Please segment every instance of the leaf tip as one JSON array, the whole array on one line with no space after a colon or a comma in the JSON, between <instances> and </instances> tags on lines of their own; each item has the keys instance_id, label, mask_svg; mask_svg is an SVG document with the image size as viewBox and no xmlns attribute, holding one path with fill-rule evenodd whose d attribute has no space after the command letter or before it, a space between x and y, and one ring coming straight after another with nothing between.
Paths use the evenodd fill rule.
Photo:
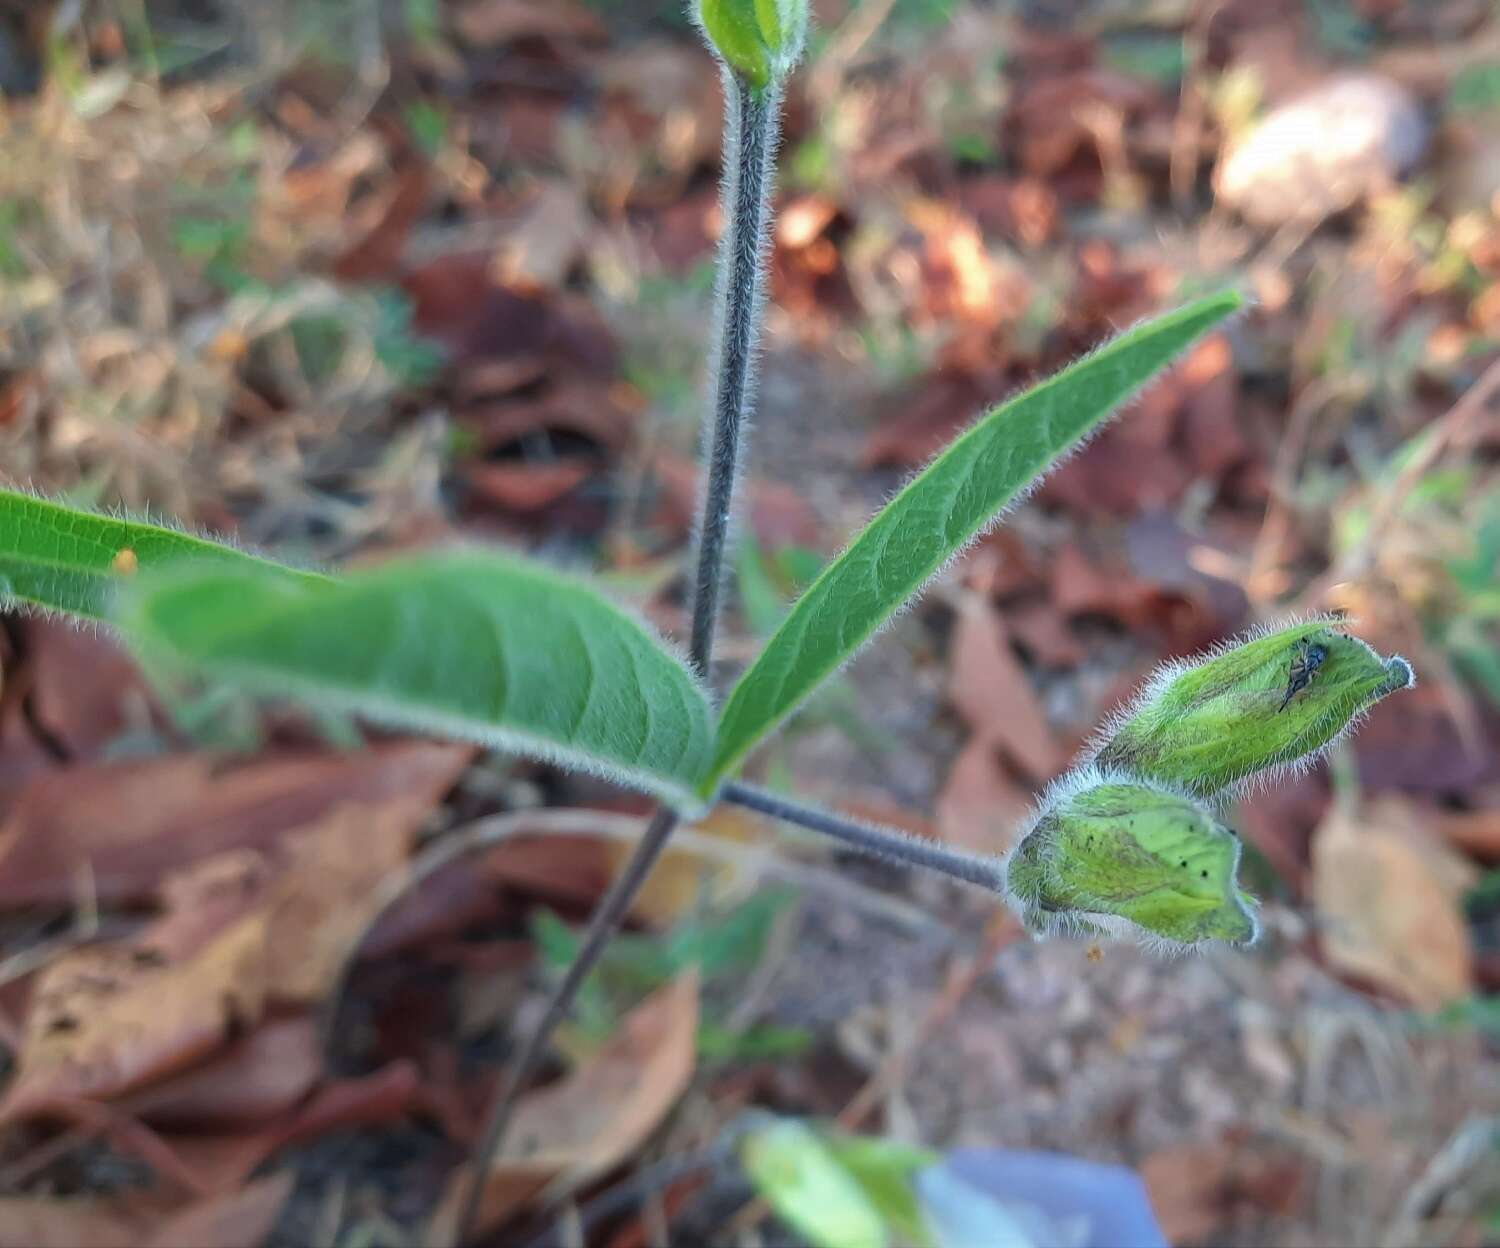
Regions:
<instances>
[{"instance_id":1,"label":"leaf tip","mask_svg":"<svg viewBox=\"0 0 1500 1248\"><path fill-rule=\"evenodd\" d=\"M1415 687L1416 679L1414 670L1408 661L1398 655L1393 655L1386 660L1384 666L1386 677L1378 693L1381 697L1394 692Z\"/></svg>"}]
</instances>

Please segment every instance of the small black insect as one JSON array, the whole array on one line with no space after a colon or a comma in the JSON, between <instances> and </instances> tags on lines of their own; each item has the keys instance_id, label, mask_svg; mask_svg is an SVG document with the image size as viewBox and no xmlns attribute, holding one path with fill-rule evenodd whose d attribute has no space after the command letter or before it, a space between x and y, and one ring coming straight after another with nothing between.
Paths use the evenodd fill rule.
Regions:
<instances>
[{"instance_id":1,"label":"small black insect","mask_svg":"<svg viewBox=\"0 0 1500 1248\"><path fill-rule=\"evenodd\" d=\"M1294 696L1311 684L1328 654L1326 646L1303 639L1296 644L1294 657L1290 668L1288 682L1284 698L1278 709L1278 713L1285 709Z\"/></svg>"}]
</instances>

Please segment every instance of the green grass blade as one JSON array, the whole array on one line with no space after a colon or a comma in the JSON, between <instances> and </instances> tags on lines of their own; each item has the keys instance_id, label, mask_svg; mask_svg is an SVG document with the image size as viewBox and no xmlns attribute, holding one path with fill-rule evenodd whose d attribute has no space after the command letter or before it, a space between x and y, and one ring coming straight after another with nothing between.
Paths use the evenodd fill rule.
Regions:
<instances>
[{"instance_id":1,"label":"green grass blade","mask_svg":"<svg viewBox=\"0 0 1500 1248\"><path fill-rule=\"evenodd\" d=\"M107 619L112 593L131 571L148 571L181 561L212 562L221 565L271 571L281 566L233 548L159 525L75 509L20 492L0 490L0 604L22 603L48 610L96 620ZM313 574L291 573L301 579L318 580Z\"/></svg>"},{"instance_id":2,"label":"green grass blade","mask_svg":"<svg viewBox=\"0 0 1500 1248\"><path fill-rule=\"evenodd\" d=\"M473 741L601 773L684 807L702 805L693 796L711 755L711 712L688 670L646 628L586 585L516 557L460 550L402 560L320 585L200 565L141 577L121 595L119 625L146 660L199 671L255 691L294 696L367 715L386 723Z\"/></svg>"},{"instance_id":3,"label":"green grass blade","mask_svg":"<svg viewBox=\"0 0 1500 1248\"><path fill-rule=\"evenodd\" d=\"M1057 461L1201 335L1242 306L1242 296L1232 291L1209 296L1133 329L1035 388L997 407L957 439L873 518L802 596L731 692L719 724L714 759L703 792L708 793L766 736L928 582L936 572Z\"/></svg>"}]
</instances>

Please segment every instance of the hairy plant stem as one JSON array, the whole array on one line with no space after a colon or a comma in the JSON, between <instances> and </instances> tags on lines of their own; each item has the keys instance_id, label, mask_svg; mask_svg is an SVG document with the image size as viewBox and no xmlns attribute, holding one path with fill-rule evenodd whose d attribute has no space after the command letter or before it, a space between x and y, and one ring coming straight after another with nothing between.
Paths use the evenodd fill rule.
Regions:
<instances>
[{"instance_id":1,"label":"hairy plant stem","mask_svg":"<svg viewBox=\"0 0 1500 1248\"><path fill-rule=\"evenodd\" d=\"M768 199L778 124L781 91L776 83L758 91L724 71L726 103L725 142L726 177L723 192L725 230L720 251L715 327L717 349L712 426L707 442L708 470L700 529L694 589L690 658L705 680L709 675L738 468L739 445L749 408L752 372L763 314L763 263L769 216Z\"/></svg>"},{"instance_id":2,"label":"hairy plant stem","mask_svg":"<svg viewBox=\"0 0 1500 1248\"><path fill-rule=\"evenodd\" d=\"M770 215L768 206L779 117L779 84L755 90L726 69L723 74L726 99L723 202L726 229L720 247L715 333L716 351L711 432L707 434L708 469L694 580L690 661L702 676L709 676L729 536L741 438L750 403L751 377L763 314L762 268ZM469 1181L456 1228L456 1242L466 1244L478 1230L487 1175L502 1146L519 1095L583 983L614 936L679 821L677 812L661 807L650 822L627 863L594 910L574 960L549 996L543 1016L527 1036L510 1067L473 1156Z\"/></svg>"},{"instance_id":3,"label":"hairy plant stem","mask_svg":"<svg viewBox=\"0 0 1500 1248\"><path fill-rule=\"evenodd\" d=\"M900 831L865 824L737 782L729 782L720 793L721 799L778 819L805 827L836 839L867 855L937 872L993 892L1002 892L1004 879L999 860L968 854Z\"/></svg>"}]
</instances>

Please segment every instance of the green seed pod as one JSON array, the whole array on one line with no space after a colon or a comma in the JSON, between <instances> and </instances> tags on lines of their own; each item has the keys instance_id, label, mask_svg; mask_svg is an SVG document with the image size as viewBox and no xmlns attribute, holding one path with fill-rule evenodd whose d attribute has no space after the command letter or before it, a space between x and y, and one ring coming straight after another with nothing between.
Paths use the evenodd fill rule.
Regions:
<instances>
[{"instance_id":1,"label":"green seed pod","mask_svg":"<svg viewBox=\"0 0 1500 1248\"><path fill-rule=\"evenodd\" d=\"M731 70L744 78L753 87L760 89L789 72L801 54L808 26L808 0L697 0L696 15L707 42Z\"/></svg>"},{"instance_id":2,"label":"green seed pod","mask_svg":"<svg viewBox=\"0 0 1500 1248\"><path fill-rule=\"evenodd\" d=\"M1382 697L1413 684L1412 668L1400 657L1383 659L1365 643L1338 630L1332 620L1316 619L1249 638L1196 661L1169 664L1149 680L1133 705L1107 729L1092 758L1101 768L1171 785L1198 797L1210 797L1252 778L1311 763Z\"/></svg>"},{"instance_id":3,"label":"green seed pod","mask_svg":"<svg viewBox=\"0 0 1500 1248\"><path fill-rule=\"evenodd\" d=\"M1042 811L1006 859L1006 893L1028 929L1038 934L1069 931L1134 937L1163 950L1184 950L1214 941L1240 945L1253 943L1259 933L1253 899L1239 889L1236 878L1242 849L1239 839L1196 802L1173 791L1086 768L1057 783L1043 801Z\"/></svg>"}]
</instances>

